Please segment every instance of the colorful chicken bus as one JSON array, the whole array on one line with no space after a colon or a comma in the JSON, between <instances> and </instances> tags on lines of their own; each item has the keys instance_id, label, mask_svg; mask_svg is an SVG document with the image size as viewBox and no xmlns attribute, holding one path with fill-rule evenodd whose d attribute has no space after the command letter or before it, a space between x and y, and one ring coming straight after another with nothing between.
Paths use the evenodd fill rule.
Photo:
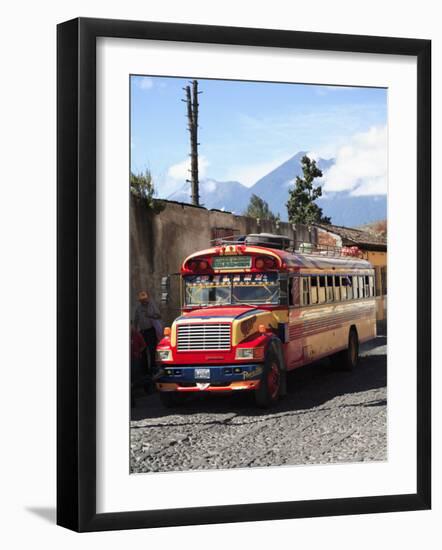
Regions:
<instances>
[{"instance_id":1,"label":"colorful chicken bus","mask_svg":"<svg viewBox=\"0 0 442 550\"><path fill-rule=\"evenodd\" d=\"M376 337L376 315L374 271L370 263L357 257L320 251L288 251L283 238L279 249L277 237L264 247L256 234L251 245L249 237L242 242L221 244L195 253L184 260L181 270L183 303L181 316L176 319L171 327L167 327L157 349L157 368L156 385L165 406L176 405L191 392L224 392L253 391L258 407L269 407L285 394L287 372L327 356L331 357L333 364L345 369L353 369L358 361L359 344Z\"/></svg>"}]
</instances>

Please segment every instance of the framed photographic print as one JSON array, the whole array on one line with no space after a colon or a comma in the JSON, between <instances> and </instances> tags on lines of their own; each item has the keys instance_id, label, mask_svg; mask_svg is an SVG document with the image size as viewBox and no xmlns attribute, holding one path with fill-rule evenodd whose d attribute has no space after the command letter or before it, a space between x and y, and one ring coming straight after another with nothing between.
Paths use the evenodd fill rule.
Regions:
<instances>
[{"instance_id":1,"label":"framed photographic print","mask_svg":"<svg viewBox=\"0 0 442 550\"><path fill-rule=\"evenodd\" d=\"M92 531L429 509L430 505L430 160L430 40L342 35L275 30L79 18L58 25L58 524L77 531Z\"/></svg>"}]
</instances>

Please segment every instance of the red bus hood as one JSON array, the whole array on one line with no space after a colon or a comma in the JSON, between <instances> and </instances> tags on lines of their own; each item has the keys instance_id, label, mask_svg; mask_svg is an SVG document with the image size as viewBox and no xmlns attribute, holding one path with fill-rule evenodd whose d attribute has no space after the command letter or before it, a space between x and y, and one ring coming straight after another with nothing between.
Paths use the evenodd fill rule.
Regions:
<instances>
[{"instance_id":1,"label":"red bus hood","mask_svg":"<svg viewBox=\"0 0 442 550\"><path fill-rule=\"evenodd\" d=\"M240 306L232 307L227 306L225 307L216 307L212 308L208 307L194 310L185 313L175 321L180 322L197 319L207 321L218 319L222 319L226 321L236 319L242 316L247 316L246 313L256 312L261 308L252 306Z\"/></svg>"},{"instance_id":2,"label":"red bus hood","mask_svg":"<svg viewBox=\"0 0 442 550\"><path fill-rule=\"evenodd\" d=\"M170 346L174 351L173 364L206 364L221 363L229 364L236 361L235 354L235 348L245 340L265 337L259 334L259 325L262 324L267 327L276 329L278 322L273 312L259 307L245 305L243 306L225 306L200 308L190 311L184 312L182 316L176 319L173 325L170 341L164 342L165 347ZM177 338L179 327L183 325L209 325L212 324L231 324L230 343L229 349L206 349L202 348L182 349L177 348ZM159 347L164 343L160 342Z\"/></svg>"}]
</instances>

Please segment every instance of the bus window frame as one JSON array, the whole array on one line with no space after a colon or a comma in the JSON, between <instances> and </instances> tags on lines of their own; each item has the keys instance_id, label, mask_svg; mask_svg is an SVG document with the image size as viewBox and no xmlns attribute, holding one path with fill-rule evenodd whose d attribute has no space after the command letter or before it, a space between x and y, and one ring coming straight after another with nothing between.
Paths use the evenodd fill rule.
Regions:
<instances>
[{"instance_id":1,"label":"bus window frame","mask_svg":"<svg viewBox=\"0 0 442 550\"><path fill-rule=\"evenodd\" d=\"M370 269L367 274L366 270L362 276L359 272L355 273L351 271L345 274L328 271L323 275L301 274L297 274L290 278L299 277L299 303L290 304L288 307L293 308L302 308L342 302L350 302L364 299L368 297L375 298L375 280L374 269ZM313 288L320 289L318 277L325 276L325 302L319 302L319 291L318 294L318 302L312 303L312 287L311 282L314 277L318 286L313 286ZM372 287L369 286L369 291L372 294L365 295L365 277L369 277L369 282L371 281ZM348 291L346 292L347 296L343 298L341 290L343 286L346 290L350 287L352 296L348 298ZM351 284L345 286L341 284L343 278L347 278ZM328 291L331 287L333 290L333 299L329 299ZM361 295L359 284L361 277L363 284ZM304 297L308 295L309 303L304 303ZM304 290L304 280L307 284L308 290ZM338 278L340 285L336 286L336 278ZM329 278L331 276L332 286L329 285ZM335 295L337 290L338 298Z\"/></svg>"},{"instance_id":2,"label":"bus window frame","mask_svg":"<svg viewBox=\"0 0 442 550\"><path fill-rule=\"evenodd\" d=\"M369 283L370 293L370 297L374 297L375 295L375 279L374 274L370 274L369 277Z\"/></svg>"},{"instance_id":3,"label":"bus window frame","mask_svg":"<svg viewBox=\"0 0 442 550\"><path fill-rule=\"evenodd\" d=\"M311 288L310 283L310 276L306 275L301 275L300 277L302 282L301 286L300 297L301 298L302 296L302 300L300 299L300 307L309 307L312 305L310 299L311 298L310 291ZM308 300L308 301L307 305L304 301L304 297L307 296ZM304 290L304 281L306 282L307 286L307 290Z\"/></svg>"},{"instance_id":4,"label":"bus window frame","mask_svg":"<svg viewBox=\"0 0 442 550\"><path fill-rule=\"evenodd\" d=\"M334 277L333 281L334 295L334 301L337 302L341 302L342 300L340 280L340 275L333 274L333 278ZM337 286L336 284L336 280L338 280L339 284Z\"/></svg>"},{"instance_id":5,"label":"bus window frame","mask_svg":"<svg viewBox=\"0 0 442 550\"><path fill-rule=\"evenodd\" d=\"M365 296L365 283L364 279L365 275L358 275L358 281L359 295L359 299L363 299ZM362 284L361 282L362 280Z\"/></svg>"},{"instance_id":6,"label":"bus window frame","mask_svg":"<svg viewBox=\"0 0 442 550\"><path fill-rule=\"evenodd\" d=\"M334 288L334 276L327 273L325 276L326 278L326 303L332 303L335 301ZM331 298L329 298L329 289L331 289ZM331 286L329 286L329 277L331 280Z\"/></svg>"},{"instance_id":7,"label":"bus window frame","mask_svg":"<svg viewBox=\"0 0 442 550\"><path fill-rule=\"evenodd\" d=\"M322 274L324 275L318 275L318 297L318 302L319 304L323 304L327 303L327 289L326 282L327 284L326 278L326 274ZM324 284L322 286L321 283L321 279L323 279ZM323 291L320 290L323 289Z\"/></svg>"},{"instance_id":8,"label":"bus window frame","mask_svg":"<svg viewBox=\"0 0 442 550\"><path fill-rule=\"evenodd\" d=\"M343 284L343 280L347 278L349 276L345 275L340 275L340 287L341 291L340 292L341 299L340 301L342 302L350 300L348 299L347 286ZM343 291L344 288L344 293ZM344 295L345 293L345 297Z\"/></svg>"},{"instance_id":9,"label":"bus window frame","mask_svg":"<svg viewBox=\"0 0 442 550\"><path fill-rule=\"evenodd\" d=\"M319 300L319 290L318 292L319 284L319 276L317 275L311 275L309 276L310 282L310 305L317 305L320 303ZM316 288L316 301L313 301L313 295L312 288ZM315 279L316 284L312 286L312 280Z\"/></svg>"},{"instance_id":10,"label":"bus window frame","mask_svg":"<svg viewBox=\"0 0 442 550\"><path fill-rule=\"evenodd\" d=\"M302 303L302 280L303 276L299 274L292 274L292 273L288 275L288 308L294 308L303 307ZM293 293L295 286L295 281L297 281L298 289L297 295Z\"/></svg>"},{"instance_id":11,"label":"bus window frame","mask_svg":"<svg viewBox=\"0 0 442 550\"><path fill-rule=\"evenodd\" d=\"M353 299L359 299L359 292L358 279L358 275L352 275L352 281L353 295Z\"/></svg>"},{"instance_id":12,"label":"bus window frame","mask_svg":"<svg viewBox=\"0 0 442 550\"><path fill-rule=\"evenodd\" d=\"M289 282L290 282L290 278L288 274L283 273L279 273L278 275L279 287L279 304L277 305L289 307L290 305L290 298L289 293L291 293L291 288ZM284 303L281 299L282 297L282 289L284 283L285 285L285 299Z\"/></svg>"},{"instance_id":13,"label":"bus window frame","mask_svg":"<svg viewBox=\"0 0 442 550\"><path fill-rule=\"evenodd\" d=\"M370 276L367 274L365 274L364 277L364 297L370 297Z\"/></svg>"}]
</instances>

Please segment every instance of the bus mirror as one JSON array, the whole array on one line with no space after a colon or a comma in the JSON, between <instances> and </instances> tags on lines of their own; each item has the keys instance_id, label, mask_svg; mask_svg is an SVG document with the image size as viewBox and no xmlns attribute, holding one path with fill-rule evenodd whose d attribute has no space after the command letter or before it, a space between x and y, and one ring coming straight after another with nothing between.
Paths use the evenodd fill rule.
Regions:
<instances>
[{"instance_id":1,"label":"bus mirror","mask_svg":"<svg viewBox=\"0 0 442 550\"><path fill-rule=\"evenodd\" d=\"M170 278L170 276L168 275L161 278L161 302L164 303L168 303L169 301Z\"/></svg>"}]
</instances>

